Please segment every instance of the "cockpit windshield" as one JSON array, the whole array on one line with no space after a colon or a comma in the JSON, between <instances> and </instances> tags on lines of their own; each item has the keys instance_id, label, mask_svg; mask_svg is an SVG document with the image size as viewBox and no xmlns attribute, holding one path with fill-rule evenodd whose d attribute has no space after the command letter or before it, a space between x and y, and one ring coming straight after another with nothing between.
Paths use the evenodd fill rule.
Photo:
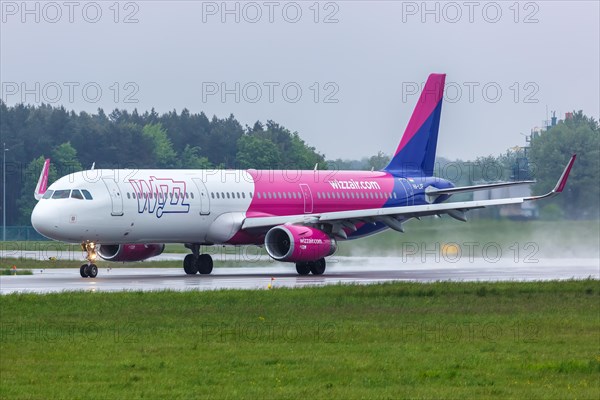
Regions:
<instances>
[{"instance_id":1,"label":"cockpit windshield","mask_svg":"<svg viewBox=\"0 0 600 400\"><path fill-rule=\"evenodd\" d=\"M69 190L56 190L52 196L52 199L64 199L69 198L71 191Z\"/></svg>"},{"instance_id":2,"label":"cockpit windshield","mask_svg":"<svg viewBox=\"0 0 600 400\"><path fill-rule=\"evenodd\" d=\"M41 199L67 199L69 198L83 200L83 199L88 200L92 200L93 198L91 194L88 190L83 189L79 190L77 189L72 190L47 190Z\"/></svg>"},{"instance_id":3,"label":"cockpit windshield","mask_svg":"<svg viewBox=\"0 0 600 400\"><path fill-rule=\"evenodd\" d=\"M93 199L92 196L88 190L81 190L82 193L86 200L91 200Z\"/></svg>"}]
</instances>

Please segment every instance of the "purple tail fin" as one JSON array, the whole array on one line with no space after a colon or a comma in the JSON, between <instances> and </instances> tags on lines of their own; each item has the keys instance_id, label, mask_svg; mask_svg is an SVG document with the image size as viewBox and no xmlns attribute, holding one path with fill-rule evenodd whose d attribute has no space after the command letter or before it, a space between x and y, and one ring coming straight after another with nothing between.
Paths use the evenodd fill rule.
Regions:
<instances>
[{"instance_id":1,"label":"purple tail fin","mask_svg":"<svg viewBox=\"0 0 600 400\"><path fill-rule=\"evenodd\" d=\"M443 95L445 80L445 74L430 74L418 101L397 149L389 164L383 169L395 175L412 174L432 176L434 166Z\"/></svg>"}]
</instances>

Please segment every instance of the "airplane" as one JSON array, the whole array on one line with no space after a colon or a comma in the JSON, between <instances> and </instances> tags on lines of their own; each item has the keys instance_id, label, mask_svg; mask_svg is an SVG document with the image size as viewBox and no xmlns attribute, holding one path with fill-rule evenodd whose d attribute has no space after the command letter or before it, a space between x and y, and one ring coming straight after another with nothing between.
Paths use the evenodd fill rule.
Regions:
<instances>
[{"instance_id":1,"label":"airplane","mask_svg":"<svg viewBox=\"0 0 600 400\"><path fill-rule=\"evenodd\" d=\"M80 244L88 259L80 268L81 277L95 278L98 273L96 257L115 262L141 261L162 254L166 243L182 243L192 252L184 257L183 268L186 274L210 274L214 268L210 254L200 254L201 246L220 245L251 245L264 246L269 256L278 261L294 263L299 275L322 275L326 268L326 258L336 251L338 241L357 239L389 229L403 232L405 221L422 217L446 215L465 222L467 210L540 200L563 192L576 155L572 156L553 190L543 195L537 196L474 201L446 202L453 194L532 183L528 181L495 183L457 188L449 181L433 175L445 80L445 74L431 74L425 84L399 144L388 165L380 171L310 170L254 170L91 169L70 174L59 179L48 187L49 158L45 161L35 192L38 201L31 215L32 226L42 235L53 240Z\"/></svg>"}]
</instances>

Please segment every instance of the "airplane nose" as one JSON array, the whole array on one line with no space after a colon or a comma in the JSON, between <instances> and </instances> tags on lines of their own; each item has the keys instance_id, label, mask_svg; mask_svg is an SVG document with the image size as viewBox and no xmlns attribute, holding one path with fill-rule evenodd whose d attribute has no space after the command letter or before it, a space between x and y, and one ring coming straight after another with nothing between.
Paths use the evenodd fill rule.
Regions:
<instances>
[{"instance_id":1,"label":"airplane nose","mask_svg":"<svg viewBox=\"0 0 600 400\"><path fill-rule=\"evenodd\" d=\"M53 233L55 234L58 229L58 218L55 211L42 202L38 202L38 203L34 208L31 215L31 221L32 225L37 232L46 237L53 239Z\"/></svg>"}]
</instances>

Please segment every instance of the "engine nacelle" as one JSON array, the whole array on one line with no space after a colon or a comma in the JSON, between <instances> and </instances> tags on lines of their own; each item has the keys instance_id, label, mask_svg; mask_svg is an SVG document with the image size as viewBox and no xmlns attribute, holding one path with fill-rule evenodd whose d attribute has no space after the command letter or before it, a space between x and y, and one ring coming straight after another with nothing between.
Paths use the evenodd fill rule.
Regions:
<instances>
[{"instance_id":1,"label":"engine nacelle","mask_svg":"<svg viewBox=\"0 0 600 400\"><path fill-rule=\"evenodd\" d=\"M121 245L100 245L97 250L98 255L105 260L116 262L131 262L140 261L159 255L164 251L165 245L163 244L125 244Z\"/></svg>"},{"instance_id":2,"label":"engine nacelle","mask_svg":"<svg viewBox=\"0 0 600 400\"><path fill-rule=\"evenodd\" d=\"M281 225L272 228L268 231L265 237L265 246L268 253L273 259L280 261L296 262L315 261L324 257L334 254L337 249L337 245L335 239L318 229L310 227L293 225Z\"/></svg>"}]
</instances>

